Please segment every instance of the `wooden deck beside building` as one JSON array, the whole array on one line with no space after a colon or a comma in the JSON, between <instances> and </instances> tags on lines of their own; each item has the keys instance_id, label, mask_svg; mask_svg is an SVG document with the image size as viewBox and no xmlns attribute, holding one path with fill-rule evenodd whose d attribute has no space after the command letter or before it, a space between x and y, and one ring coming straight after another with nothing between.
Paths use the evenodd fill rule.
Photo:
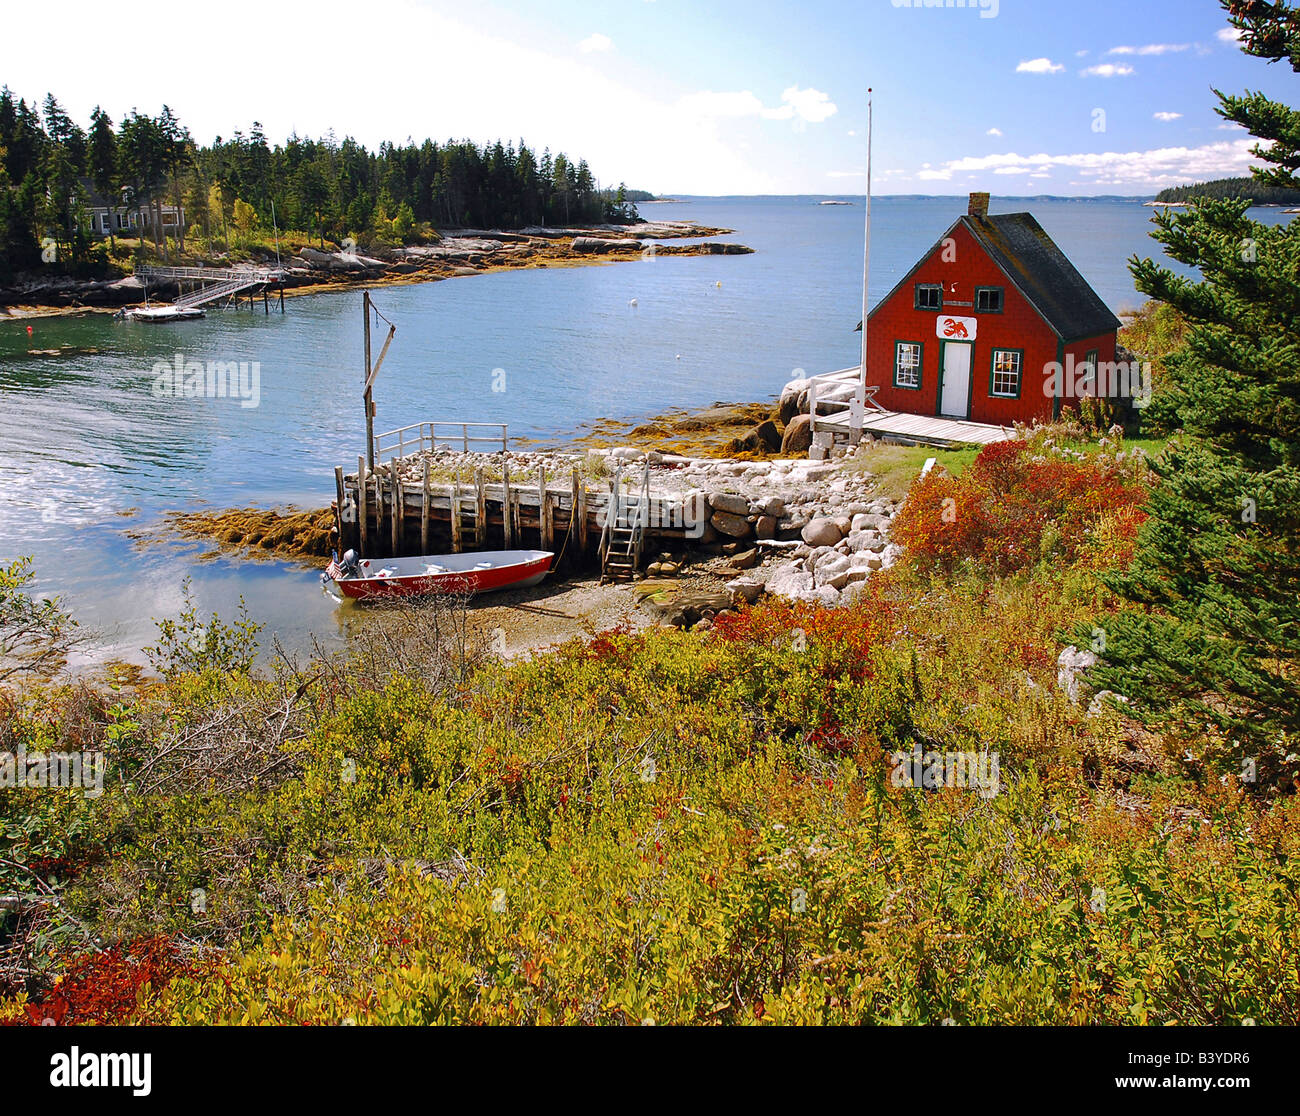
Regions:
<instances>
[{"instance_id":1,"label":"wooden deck beside building","mask_svg":"<svg viewBox=\"0 0 1300 1116\"><path fill-rule=\"evenodd\" d=\"M810 382L809 411L814 440L827 449L839 442L855 445L866 435L882 440L943 448L965 445L979 445L1009 440L1015 437L1014 428L959 419L899 412L886 409L876 402L876 388L863 385L859 366L813 377Z\"/></svg>"},{"instance_id":2,"label":"wooden deck beside building","mask_svg":"<svg viewBox=\"0 0 1300 1116\"><path fill-rule=\"evenodd\" d=\"M942 448L973 444L986 444L1009 440L1015 437L1014 430L1010 428L961 420L881 410L864 412L861 422L862 433L883 440ZM848 415L822 416L817 419L817 429L843 433L847 439L850 433Z\"/></svg>"}]
</instances>

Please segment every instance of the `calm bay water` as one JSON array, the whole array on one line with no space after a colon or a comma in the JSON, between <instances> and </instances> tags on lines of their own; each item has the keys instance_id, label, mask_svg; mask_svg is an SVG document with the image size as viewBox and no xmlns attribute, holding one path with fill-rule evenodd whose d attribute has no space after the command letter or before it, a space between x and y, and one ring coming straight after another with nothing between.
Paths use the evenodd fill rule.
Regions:
<instances>
[{"instance_id":1,"label":"calm bay water","mask_svg":"<svg viewBox=\"0 0 1300 1116\"><path fill-rule=\"evenodd\" d=\"M214 311L201 321L162 327L116 322L106 315L0 323L0 562L32 554L41 593L57 594L97 636L91 659L115 656L136 660L155 634L153 619L178 612L183 578L190 574L200 610L232 615L240 599L290 647L339 637L337 606L320 593L316 573L278 563L197 559L193 550L137 545L131 533L154 528L168 510L294 503L320 507L333 499L333 465L352 463L362 450L360 293L338 292L287 299L285 312ZM811 198L712 198L644 206L643 216L734 228L731 238L757 249L751 256L671 258L595 267L503 273L376 291L376 305L399 328L377 386L378 431L428 419L509 422L511 435L550 441L602 417L629 418L724 400L766 399L800 369L813 373L856 364L864 211L858 206L820 206ZM1151 210L1132 202L1082 201L995 202L994 213L1030 209L1114 310L1140 304L1125 263L1129 255L1159 254L1148 236ZM874 206L871 300L883 296L962 211L962 199L881 199ZM234 400L158 400L152 393L154 362L173 361L178 351L185 359L259 362L260 404L246 408ZM505 370L505 392L493 392L494 369ZM68 347L82 353L50 357L35 351ZM1287 219L1276 209L1255 214L1269 223Z\"/></svg>"}]
</instances>

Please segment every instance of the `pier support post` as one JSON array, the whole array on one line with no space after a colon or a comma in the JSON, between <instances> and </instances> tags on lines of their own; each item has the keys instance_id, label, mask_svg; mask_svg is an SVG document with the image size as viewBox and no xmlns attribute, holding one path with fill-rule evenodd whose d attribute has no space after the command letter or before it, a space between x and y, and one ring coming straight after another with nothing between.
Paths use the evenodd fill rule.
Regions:
<instances>
[{"instance_id":1,"label":"pier support post","mask_svg":"<svg viewBox=\"0 0 1300 1116\"><path fill-rule=\"evenodd\" d=\"M396 458L390 462L390 473L392 488L392 521L391 528L393 557L400 556L403 532L404 504L401 479Z\"/></svg>"},{"instance_id":2,"label":"pier support post","mask_svg":"<svg viewBox=\"0 0 1300 1116\"><path fill-rule=\"evenodd\" d=\"M549 504L546 483L546 469L542 465L539 469L539 526L540 548L544 550L552 550L552 536L549 512Z\"/></svg>"},{"instance_id":3,"label":"pier support post","mask_svg":"<svg viewBox=\"0 0 1300 1116\"><path fill-rule=\"evenodd\" d=\"M503 461L503 488L502 507L503 545L506 550L514 549L514 535L512 514L511 491L508 461Z\"/></svg>"},{"instance_id":4,"label":"pier support post","mask_svg":"<svg viewBox=\"0 0 1300 1116\"><path fill-rule=\"evenodd\" d=\"M569 553L569 568L576 568L581 559L581 552L585 547L580 541L580 535L584 535L585 513L582 500L583 490L579 469L575 466L572 471L572 480L570 517L566 544L572 547Z\"/></svg>"},{"instance_id":5,"label":"pier support post","mask_svg":"<svg viewBox=\"0 0 1300 1116\"><path fill-rule=\"evenodd\" d=\"M487 548L487 523L486 494L483 471L482 467L476 467L474 476L475 486L475 499L476 547L481 550Z\"/></svg>"},{"instance_id":6,"label":"pier support post","mask_svg":"<svg viewBox=\"0 0 1300 1116\"><path fill-rule=\"evenodd\" d=\"M454 483L451 487L450 504L451 542L453 552L458 554L462 550L461 527L460 482L459 470L457 472Z\"/></svg>"},{"instance_id":7,"label":"pier support post","mask_svg":"<svg viewBox=\"0 0 1300 1116\"><path fill-rule=\"evenodd\" d=\"M580 560L585 562L589 543L589 530L587 492L585 482L579 474L578 485L578 508L576 512L578 516L577 538Z\"/></svg>"},{"instance_id":8,"label":"pier support post","mask_svg":"<svg viewBox=\"0 0 1300 1116\"><path fill-rule=\"evenodd\" d=\"M340 556L347 550L349 540L347 536L343 516L346 498L343 477L343 470L341 466L335 466L336 492L336 504L335 502L337 537L337 549Z\"/></svg>"},{"instance_id":9,"label":"pier support post","mask_svg":"<svg viewBox=\"0 0 1300 1116\"><path fill-rule=\"evenodd\" d=\"M368 518L369 512L367 494L368 480L366 472L366 457L358 455L357 490L358 494L357 507L359 542L359 553L364 557L368 557Z\"/></svg>"},{"instance_id":10,"label":"pier support post","mask_svg":"<svg viewBox=\"0 0 1300 1116\"><path fill-rule=\"evenodd\" d=\"M430 482L431 464L428 458L424 458L421 497L421 554L427 554L431 551L430 528Z\"/></svg>"}]
</instances>

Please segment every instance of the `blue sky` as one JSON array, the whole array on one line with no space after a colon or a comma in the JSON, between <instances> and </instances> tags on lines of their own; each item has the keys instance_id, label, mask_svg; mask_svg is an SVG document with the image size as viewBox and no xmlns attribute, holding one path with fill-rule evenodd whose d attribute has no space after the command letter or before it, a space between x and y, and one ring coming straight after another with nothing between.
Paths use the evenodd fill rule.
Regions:
<instances>
[{"instance_id":1,"label":"blue sky","mask_svg":"<svg viewBox=\"0 0 1300 1116\"><path fill-rule=\"evenodd\" d=\"M117 118L130 107L152 112L168 102L202 142L261 120L269 136L351 134L371 145L383 139L467 137L480 141L514 137L586 157L598 179L669 193L862 193L867 85L876 88L875 179L877 193L1140 194L1187 181L1245 173L1250 139L1214 115L1211 85L1230 91L1257 89L1294 103L1297 79L1290 69L1246 57L1231 40L1216 0L971 0L963 7L922 7L923 0L831 0L797 4L750 0L494 0L460 4L396 0L247 3L236 0L215 8L171 4L157 10L159 34L108 40L79 30L50 46L49 13L34 3L6 10L0 79L21 95L39 98L50 89L83 121L97 102ZM98 2L61 4L60 23L80 30L113 21Z\"/></svg>"}]
</instances>

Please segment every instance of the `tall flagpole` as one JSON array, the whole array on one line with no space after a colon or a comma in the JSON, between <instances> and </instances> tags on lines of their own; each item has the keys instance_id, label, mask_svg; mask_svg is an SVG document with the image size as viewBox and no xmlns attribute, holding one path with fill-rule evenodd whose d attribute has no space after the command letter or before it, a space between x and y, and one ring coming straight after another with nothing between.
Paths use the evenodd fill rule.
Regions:
<instances>
[{"instance_id":1,"label":"tall flagpole","mask_svg":"<svg viewBox=\"0 0 1300 1116\"><path fill-rule=\"evenodd\" d=\"M873 114L872 89L868 88L868 126L867 149L865 235L864 242L864 262L862 292L862 326L860 384L865 388L867 371L868 337L868 315L869 311L868 290L871 230L872 194L872 146Z\"/></svg>"}]
</instances>

